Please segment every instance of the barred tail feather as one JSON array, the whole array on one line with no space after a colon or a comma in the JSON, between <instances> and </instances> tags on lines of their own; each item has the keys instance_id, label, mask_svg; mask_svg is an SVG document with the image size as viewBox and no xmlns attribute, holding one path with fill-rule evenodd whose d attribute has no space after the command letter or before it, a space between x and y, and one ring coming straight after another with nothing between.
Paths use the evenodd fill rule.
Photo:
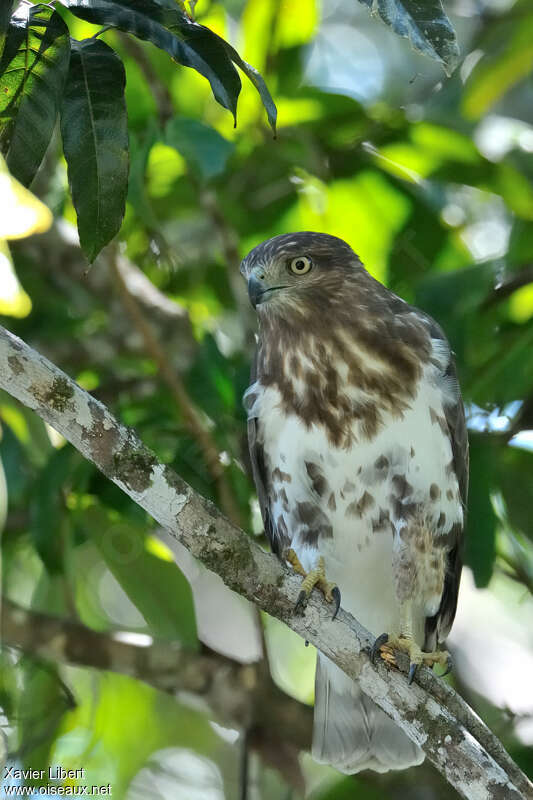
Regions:
<instances>
[{"instance_id":1,"label":"barred tail feather","mask_svg":"<svg viewBox=\"0 0 533 800\"><path fill-rule=\"evenodd\" d=\"M312 757L319 762L330 764L343 773L350 774L366 769L382 772L418 765L424 760L424 753L375 703L362 692L357 684L349 679L339 668L322 654L318 653L315 687L315 703Z\"/></svg>"}]
</instances>

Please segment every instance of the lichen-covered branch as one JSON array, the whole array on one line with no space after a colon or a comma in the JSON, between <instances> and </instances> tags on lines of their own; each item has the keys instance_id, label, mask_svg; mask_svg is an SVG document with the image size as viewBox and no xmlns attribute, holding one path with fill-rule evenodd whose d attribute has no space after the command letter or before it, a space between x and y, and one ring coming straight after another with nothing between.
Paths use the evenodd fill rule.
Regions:
<instances>
[{"instance_id":1,"label":"lichen-covered branch","mask_svg":"<svg viewBox=\"0 0 533 800\"><path fill-rule=\"evenodd\" d=\"M312 597L303 616L296 616L293 611L299 589L299 579L273 556L263 550L171 470L159 462L153 453L145 447L133 430L126 428L113 418L109 411L46 359L5 329L0 328L0 386L33 410L59 432L210 569L219 575L228 586L286 624L321 650L351 677L358 680L362 688L424 751L429 759L464 798L474 800L528 800L533 797L533 786L509 757L498 740L455 692L426 669L421 669L416 683L409 687L403 673L371 662L367 654L373 638L352 616L342 610L335 621L331 621L331 612L318 597Z\"/></svg>"}]
</instances>

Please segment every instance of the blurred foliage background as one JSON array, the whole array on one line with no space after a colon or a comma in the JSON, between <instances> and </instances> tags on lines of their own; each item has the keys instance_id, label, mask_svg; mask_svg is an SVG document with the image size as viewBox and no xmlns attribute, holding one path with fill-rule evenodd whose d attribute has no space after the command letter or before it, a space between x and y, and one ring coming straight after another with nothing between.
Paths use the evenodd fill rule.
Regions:
<instances>
[{"instance_id":1,"label":"blurred foliage background","mask_svg":"<svg viewBox=\"0 0 533 800\"><path fill-rule=\"evenodd\" d=\"M450 0L446 5L461 47L460 65L448 79L439 64L418 54L353 0L197 0L194 18L231 43L264 77L278 108L278 137L273 138L260 97L251 83L243 83L235 127L231 113L215 102L206 78L171 61L166 52L112 29L99 36L120 55L125 67L130 169L124 221L117 236L89 266L79 246L60 135L57 129L30 189L54 214L50 229L0 248L0 322L38 349L102 401L193 486L263 542L260 519L247 465L242 394L247 385L255 322L238 270L240 259L255 243L279 233L310 228L346 238L374 276L440 321L456 354L470 427L471 481L466 563L457 619L450 641L457 668L450 680L489 724L525 771L533 775L533 526L533 9L529 0ZM425 799L456 797L430 765L397 774L343 777L309 758L314 652L278 622L260 615L193 560L56 433L5 393L0 393L0 498L4 603L0 701L3 711L0 743L11 766L84 768L84 775L65 784L109 785L114 798L238 799L245 776L250 798ZM101 29L60 9L74 39L87 40Z\"/></svg>"}]
</instances>

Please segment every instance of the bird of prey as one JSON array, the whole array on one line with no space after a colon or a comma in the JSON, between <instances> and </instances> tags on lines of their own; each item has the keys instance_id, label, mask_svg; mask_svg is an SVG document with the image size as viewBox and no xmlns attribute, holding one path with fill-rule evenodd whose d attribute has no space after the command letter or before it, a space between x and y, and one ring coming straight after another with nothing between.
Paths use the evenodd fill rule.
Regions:
<instances>
[{"instance_id":1,"label":"bird of prey","mask_svg":"<svg viewBox=\"0 0 533 800\"><path fill-rule=\"evenodd\" d=\"M378 638L378 653L393 663L395 650L409 653L411 680L418 664L446 664L448 654L438 649L451 627L456 612L468 478L468 445L464 413L453 357L442 329L426 314L402 300L370 276L346 241L322 233L300 232L275 237L256 246L244 259L240 268L259 319L259 335L251 385L243 397L248 414L248 436L253 473L264 525L273 550L305 576L298 606L316 585L329 601L338 601ZM316 671L313 756L348 774L369 768L381 772L421 763L424 753L338 668L319 652Z\"/></svg>"}]
</instances>

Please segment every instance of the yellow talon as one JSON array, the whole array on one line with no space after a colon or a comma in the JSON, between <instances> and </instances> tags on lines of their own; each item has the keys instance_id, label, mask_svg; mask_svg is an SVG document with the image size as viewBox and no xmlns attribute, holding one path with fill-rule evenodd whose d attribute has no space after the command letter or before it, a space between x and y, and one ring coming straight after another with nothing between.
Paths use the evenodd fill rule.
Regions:
<instances>
[{"instance_id":1,"label":"yellow talon","mask_svg":"<svg viewBox=\"0 0 533 800\"><path fill-rule=\"evenodd\" d=\"M336 618L340 605L340 591L335 583L327 580L325 573L325 562L323 557L321 556L318 561L317 567L307 573L303 567L294 550L290 547L284 554L285 559L293 568L296 572L304 577L295 610L299 610L304 608L312 591L315 586L321 591L324 596L325 600L329 603L335 602L336 608L332 619Z\"/></svg>"}]
</instances>

